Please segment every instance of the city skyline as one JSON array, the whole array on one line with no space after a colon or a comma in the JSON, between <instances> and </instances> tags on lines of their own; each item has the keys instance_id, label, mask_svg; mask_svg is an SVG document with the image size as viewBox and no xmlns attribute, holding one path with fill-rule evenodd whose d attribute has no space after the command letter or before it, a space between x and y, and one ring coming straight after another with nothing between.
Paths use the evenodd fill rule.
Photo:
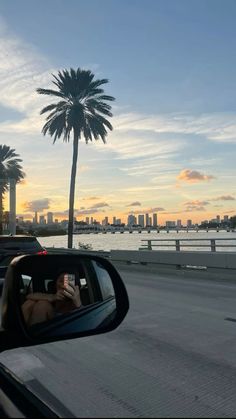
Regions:
<instances>
[{"instance_id":1,"label":"city skyline","mask_svg":"<svg viewBox=\"0 0 236 419\"><path fill-rule=\"evenodd\" d=\"M86 0L70 0L71 8L59 0L51 0L47 6L47 14L41 5L28 0L19 2L3 0L0 5L0 74L0 142L14 148L22 159L26 178L17 188L17 216L32 218L34 211L51 211L59 221L67 216L72 145L59 140L54 146L50 137L43 137L41 131L44 120L38 113L49 100L36 94L36 88L51 86L51 74L63 68L80 67L91 69L97 78L109 78L107 93L115 97L111 122L115 130L109 134L105 146L99 141L87 144L82 139L79 149L79 159L75 198L75 216L79 219L89 216L102 220L106 214L111 220L113 214L124 222L132 211L135 215L157 212L160 225L175 217L181 218L185 224L190 218L198 222L202 219L213 219L216 213L234 215L236 195L235 187L236 99L235 92L236 72L236 57L234 53L236 30L234 19L236 7L235 0L228 0L226 5L219 0L200 2L161 0L147 0L147 3L124 1L121 8L120 2L103 0L94 3L92 8ZM87 22L88 17L92 21L93 31L88 31ZM8 209L8 195L3 206Z\"/></svg>"},{"instance_id":2,"label":"city skyline","mask_svg":"<svg viewBox=\"0 0 236 419\"><path fill-rule=\"evenodd\" d=\"M196 222L191 219L187 219L186 223L180 219L166 220L165 223L158 223L158 213L153 213L151 214L147 213L145 214L138 214L136 217L132 214L129 215L126 221L123 222L122 220L113 215L111 223L107 215L103 220L99 221L93 217L87 217L81 220L77 220L75 216L74 219L76 221L80 221L85 222L88 224L98 223L104 226L114 224L112 225L117 225L121 224L130 225L134 224L139 225L143 228L147 226L157 227L161 225L165 225L168 227L180 227L185 225L189 227L193 225L204 223L213 222L218 223L225 222L229 222L230 217L227 213L222 216L218 214L213 218L208 220L206 219ZM18 223L29 222L29 221L39 225L48 225L56 223L56 224L60 221L54 217L54 212L48 212L44 214L39 214L36 212L31 221L21 216L17 217ZM65 218L61 221L65 222L69 219Z\"/></svg>"}]
</instances>

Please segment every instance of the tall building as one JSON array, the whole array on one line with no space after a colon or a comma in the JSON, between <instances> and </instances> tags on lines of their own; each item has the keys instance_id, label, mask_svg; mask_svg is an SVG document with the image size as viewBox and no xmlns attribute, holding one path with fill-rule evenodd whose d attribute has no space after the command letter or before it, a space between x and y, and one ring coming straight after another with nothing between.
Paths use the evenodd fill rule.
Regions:
<instances>
[{"instance_id":1,"label":"tall building","mask_svg":"<svg viewBox=\"0 0 236 419\"><path fill-rule=\"evenodd\" d=\"M152 226L152 218L150 216L149 219L148 225L151 226Z\"/></svg>"},{"instance_id":2,"label":"tall building","mask_svg":"<svg viewBox=\"0 0 236 419\"><path fill-rule=\"evenodd\" d=\"M47 224L52 224L53 222L53 213L52 212L48 212L47 215Z\"/></svg>"},{"instance_id":3,"label":"tall building","mask_svg":"<svg viewBox=\"0 0 236 419\"><path fill-rule=\"evenodd\" d=\"M116 225L116 217L114 215L113 220L113 224Z\"/></svg>"},{"instance_id":4,"label":"tall building","mask_svg":"<svg viewBox=\"0 0 236 419\"><path fill-rule=\"evenodd\" d=\"M35 215L33 219L33 223L38 224L38 215L37 211L35 211Z\"/></svg>"},{"instance_id":5,"label":"tall building","mask_svg":"<svg viewBox=\"0 0 236 419\"><path fill-rule=\"evenodd\" d=\"M105 218L105 225L107 226L109 222L107 215Z\"/></svg>"},{"instance_id":6,"label":"tall building","mask_svg":"<svg viewBox=\"0 0 236 419\"><path fill-rule=\"evenodd\" d=\"M86 217L86 223L89 224L89 217Z\"/></svg>"},{"instance_id":7,"label":"tall building","mask_svg":"<svg viewBox=\"0 0 236 419\"><path fill-rule=\"evenodd\" d=\"M129 225L137 224L137 220L135 216L132 214L131 214L128 216L127 223Z\"/></svg>"},{"instance_id":8,"label":"tall building","mask_svg":"<svg viewBox=\"0 0 236 419\"><path fill-rule=\"evenodd\" d=\"M121 223L121 219L117 219L116 221L116 225L120 225Z\"/></svg>"},{"instance_id":9,"label":"tall building","mask_svg":"<svg viewBox=\"0 0 236 419\"><path fill-rule=\"evenodd\" d=\"M224 215L223 220L224 222L228 222L229 220L229 216L228 215Z\"/></svg>"},{"instance_id":10,"label":"tall building","mask_svg":"<svg viewBox=\"0 0 236 419\"><path fill-rule=\"evenodd\" d=\"M187 221L187 227L191 227L192 225L192 220L190 219L188 220Z\"/></svg>"},{"instance_id":11,"label":"tall building","mask_svg":"<svg viewBox=\"0 0 236 419\"><path fill-rule=\"evenodd\" d=\"M153 215L153 227L157 227L158 223L157 225L157 215L155 212Z\"/></svg>"},{"instance_id":12,"label":"tall building","mask_svg":"<svg viewBox=\"0 0 236 419\"><path fill-rule=\"evenodd\" d=\"M93 224L93 217L91 217L91 224Z\"/></svg>"},{"instance_id":13,"label":"tall building","mask_svg":"<svg viewBox=\"0 0 236 419\"><path fill-rule=\"evenodd\" d=\"M179 218L177 221L177 227L180 228L182 227L182 222Z\"/></svg>"},{"instance_id":14,"label":"tall building","mask_svg":"<svg viewBox=\"0 0 236 419\"><path fill-rule=\"evenodd\" d=\"M217 223L220 223L221 222L220 217L220 215L217 215L216 217Z\"/></svg>"},{"instance_id":15,"label":"tall building","mask_svg":"<svg viewBox=\"0 0 236 419\"><path fill-rule=\"evenodd\" d=\"M149 223L149 215L147 212L145 215L145 225L146 227Z\"/></svg>"},{"instance_id":16,"label":"tall building","mask_svg":"<svg viewBox=\"0 0 236 419\"><path fill-rule=\"evenodd\" d=\"M46 220L44 215L40 215L39 220L39 224L41 225L45 225L46 224Z\"/></svg>"},{"instance_id":17,"label":"tall building","mask_svg":"<svg viewBox=\"0 0 236 419\"><path fill-rule=\"evenodd\" d=\"M140 214L139 216L138 214L138 224L142 227L144 228L144 214Z\"/></svg>"}]
</instances>

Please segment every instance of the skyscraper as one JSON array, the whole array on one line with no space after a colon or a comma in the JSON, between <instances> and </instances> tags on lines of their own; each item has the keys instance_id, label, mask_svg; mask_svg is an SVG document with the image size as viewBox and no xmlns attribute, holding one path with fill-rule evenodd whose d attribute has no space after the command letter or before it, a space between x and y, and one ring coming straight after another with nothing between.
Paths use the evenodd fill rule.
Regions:
<instances>
[{"instance_id":1,"label":"skyscraper","mask_svg":"<svg viewBox=\"0 0 236 419\"><path fill-rule=\"evenodd\" d=\"M138 224L142 227L144 228L144 216L145 215L141 214L139 215L138 216Z\"/></svg>"},{"instance_id":2,"label":"skyscraper","mask_svg":"<svg viewBox=\"0 0 236 419\"><path fill-rule=\"evenodd\" d=\"M113 220L113 224L116 225L116 217L114 215Z\"/></svg>"},{"instance_id":3,"label":"skyscraper","mask_svg":"<svg viewBox=\"0 0 236 419\"><path fill-rule=\"evenodd\" d=\"M38 224L38 215L37 211L35 211L35 215L33 219L33 223Z\"/></svg>"},{"instance_id":4,"label":"skyscraper","mask_svg":"<svg viewBox=\"0 0 236 419\"><path fill-rule=\"evenodd\" d=\"M46 224L46 220L44 215L40 215L39 220L39 224L41 225L45 225Z\"/></svg>"},{"instance_id":5,"label":"skyscraper","mask_svg":"<svg viewBox=\"0 0 236 419\"><path fill-rule=\"evenodd\" d=\"M145 215L145 225L146 227L149 223L149 215L147 212Z\"/></svg>"},{"instance_id":6,"label":"skyscraper","mask_svg":"<svg viewBox=\"0 0 236 419\"><path fill-rule=\"evenodd\" d=\"M177 222L177 226L179 229L180 227L181 229L182 223L181 219L178 219Z\"/></svg>"},{"instance_id":7,"label":"skyscraper","mask_svg":"<svg viewBox=\"0 0 236 419\"><path fill-rule=\"evenodd\" d=\"M153 227L157 227L158 223L157 225L157 215L155 212L153 215Z\"/></svg>"},{"instance_id":8,"label":"skyscraper","mask_svg":"<svg viewBox=\"0 0 236 419\"><path fill-rule=\"evenodd\" d=\"M132 214L131 213L128 217L127 223L128 225L132 225L137 223L136 217Z\"/></svg>"},{"instance_id":9,"label":"skyscraper","mask_svg":"<svg viewBox=\"0 0 236 419\"><path fill-rule=\"evenodd\" d=\"M52 224L53 222L53 213L52 212L48 212L47 215L47 224Z\"/></svg>"}]
</instances>

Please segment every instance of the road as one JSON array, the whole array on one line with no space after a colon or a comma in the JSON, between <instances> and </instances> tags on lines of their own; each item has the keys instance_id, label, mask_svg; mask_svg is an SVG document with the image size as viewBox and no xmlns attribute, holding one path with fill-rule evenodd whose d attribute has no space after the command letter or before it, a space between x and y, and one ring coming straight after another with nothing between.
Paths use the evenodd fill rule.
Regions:
<instances>
[{"instance_id":1,"label":"road","mask_svg":"<svg viewBox=\"0 0 236 419\"><path fill-rule=\"evenodd\" d=\"M8 351L0 355L0 360L19 376L31 388L49 403L57 406L64 416L89 417L236 417L236 282L201 280L190 277L190 273L184 272L179 275L149 272L144 268L133 269L128 267L119 269L130 296L130 310L125 320L116 331L98 336L44 345L31 348Z\"/></svg>"}]
</instances>

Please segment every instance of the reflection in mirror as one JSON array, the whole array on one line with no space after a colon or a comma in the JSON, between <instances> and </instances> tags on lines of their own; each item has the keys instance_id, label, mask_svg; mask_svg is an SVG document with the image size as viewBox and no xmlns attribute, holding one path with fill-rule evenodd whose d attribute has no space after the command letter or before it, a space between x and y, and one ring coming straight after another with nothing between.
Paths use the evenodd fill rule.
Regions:
<instances>
[{"instance_id":1,"label":"reflection in mirror","mask_svg":"<svg viewBox=\"0 0 236 419\"><path fill-rule=\"evenodd\" d=\"M62 265L61 266L47 265L47 269L37 266L20 273L20 289L21 307L24 321L29 331L36 335L44 336L45 333L52 333L56 336L69 331L73 333L80 331L88 331L98 327L108 321L108 319L114 317L116 308L114 288L109 274L105 267L99 262L91 258L81 258L79 262L70 267Z\"/></svg>"}]
</instances>

